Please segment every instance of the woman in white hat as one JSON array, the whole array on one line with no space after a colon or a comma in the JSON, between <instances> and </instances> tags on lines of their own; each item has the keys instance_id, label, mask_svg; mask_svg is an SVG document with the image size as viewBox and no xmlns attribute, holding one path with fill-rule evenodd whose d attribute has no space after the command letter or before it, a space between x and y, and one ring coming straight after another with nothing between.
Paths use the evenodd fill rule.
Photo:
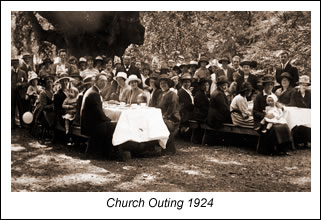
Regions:
<instances>
[{"instance_id":1,"label":"woman in white hat","mask_svg":"<svg viewBox=\"0 0 321 220\"><path fill-rule=\"evenodd\" d=\"M311 93L308 89L308 88L311 84L310 85L310 80L309 76L305 75L301 75L303 76L300 76L299 81L297 84L299 85L299 89L292 93L290 103L289 105L291 106L295 106L301 108L311 108Z\"/></svg>"},{"instance_id":2,"label":"woman in white hat","mask_svg":"<svg viewBox=\"0 0 321 220\"><path fill-rule=\"evenodd\" d=\"M117 87L115 92L113 94L112 92L110 103L114 103L119 104L119 102L124 102L125 98L124 99L124 94L128 94L126 93L131 89L126 82L127 78L127 74L124 72L118 72L114 79L117 83Z\"/></svg>"},{"instance_id":3,"label":"woman in white hat","mask_svg":"<svg viewBox=\"0 0 321 220\"><path fill-rule=\"evenodd\" d=\"M42 90L42 87L38 85L38 79L39 79L37 75L34 71L30 71L28 74L28 83L30 84L27 90L25 99L28 101L29 101L30 106L29 107L30 112L33 105L34 106Z\"/></svg>"},{"instance_id":4,"label":"woman in white hat","mask_svg":"<svg viewBox=\"0 0 321 220\"><path fill-rule=\"evenodd\" d=\"M131 87L130 90L126 91L126 94L124 94L124 102L126 102L128 104L138 104L139 102L138 98L140 94L144 95L144 91L138 87L138 84L142 82L141 81L136 75L130 75L126 81L129 86Z\"/></svg>"}]
</instances>

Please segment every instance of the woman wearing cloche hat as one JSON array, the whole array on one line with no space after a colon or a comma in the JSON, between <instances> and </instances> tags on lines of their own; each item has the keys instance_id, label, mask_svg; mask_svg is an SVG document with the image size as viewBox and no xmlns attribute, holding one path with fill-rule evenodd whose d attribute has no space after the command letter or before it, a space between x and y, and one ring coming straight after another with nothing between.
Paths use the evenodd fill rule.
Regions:
<instances>
[{"instance_id":1,"label":"woman wearing cloche hat","mask_svg":"<svg viewBox=\"0 0 321 220\"><path fill-rule=\"evenodd\" d=\"M138 99L139 95L144 95L144 91L138 87L139 83L141 83L141 80L135 75L130 75L127 79L126 81L128 85L129 85L131 89L126 92L126 94L124 94L124 99L123 101L127 103L125 104L139 104Z\"/></svg>"}]
</instances>

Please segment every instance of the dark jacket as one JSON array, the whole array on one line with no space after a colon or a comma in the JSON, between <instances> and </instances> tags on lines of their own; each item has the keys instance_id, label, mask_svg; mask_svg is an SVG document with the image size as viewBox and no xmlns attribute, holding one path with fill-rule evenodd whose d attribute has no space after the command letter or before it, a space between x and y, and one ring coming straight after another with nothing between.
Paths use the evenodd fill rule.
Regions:
<instances>
[{"instance_id":1,"label":"dark jacket","mask_svg":"<svg viewBox=\"0 0 321 220\"><path fill-rule=\"evenodd\" d=\"M305 95L303 98L300 91L299 90L295 90L292 94L291 96L291 100L289 105L291 106L295 106L301 108L311 108L311 95L310 91L305 91Z\"/></svg>"},{"instance_id":2,"label":"dark jacket","mask_svg":"<svg viewBox=\"0 0 321 220\"><path fill-rule=\"evenodd\" d=\"M248 78L247 81L248 82L252 85L253 89L258 90L258 80L256 76L250 73ZM237 91L239 91L242 84L245 81L244 76L244 72L242 76L241 74L241 76L237 81Z\"/></svg>"},{"instance_id":3,"label":"dark jacket","mask_svg":"<svg viewBox=\"0 0 321 220\"><path fill-rule=\"evenodd\" d=\"M19 98L24 99L26 94L29 83L28 82L28 77L25 71L24 71L19 68L16 70L11 69L11 90L17 94ZM19 83L21 84L17 86L17 83Z\"/></svg>"},{"instance_id":4,"label":"dark jacket","mask_svg":"<svg viewBox=\"0 0 321 220\"><path fill-rule=\"evenodd\" d=\"M194 105L193 118L198 121L205 121L208 113L209 105L209 96L207 96L204 92L204 91L199 90L196 94L194 100Z\"/></svg>"},{"instance_id":5,"label":"dark jacket","mask_svg":"<svg viewBox=\"0 0 321 220\"><path fill-rule=\"evenodd\" d=\"M216 128L221 126L223 122L224 123L232 123L231 117L230 114L230 109L227 98L223 91L221 91L218 87L213 93L210 99L209 108L207 119L207 123L212 127Z\"/></svg>"},{"instance_id":6,"label":"dark jacket","mask_svg":"<svg viewBox=\"0 0 321 220\"><path fill-rule=\"evenodd\" d=\"M254 122L256 126L259 125L261 120L265 117L265 113L264 112L267 105L266 101L267 95L263 95L263 94L261 91L256 97L254 101L253 112Z\"/></svg>"},{"instance_id":7,"label":"dark jacket","mask_svg":"<svg viewBox=\"0 0 321 220\"><path fill-rule=\"evenodd\" d=\"M160 89L156 89L152 94L149 105L151 107L157 107L159 106L159 102L162 94L162 90Z\"/></svg>"},{"instance_id":8,"label":"dark jacket","mask_svg":"<svg viewBox=\"0 0 321 220\"><path fill-rule=\"evenodd\" d=\"M187 122L190 119L192 119L194 106L191 98L189 94L182 88L178 91L179 103L180 107L181 123Z\"/></svg>"},{"instance_id":9,"label":"dark jacket","mask_svg":"<svg viewBox=\"0 0 321 220\"><path fill-rule=\"evenodd\" d=\"M32 71L32 67L30 66L27 67L26 63L23 63L20 68L22 70L25 72L26 72L27 75L29 71Z\"/></svg>"},{"instance_id":10,"label":"dark jacket","mask_svg":"<svg viewBox=\"0 0 321 220\"><path fill-rule=\"evenodd\" d=\"M131 64L129 68L130 69L126 69L124 65L122 67L123 71L127 74L127 78L131 75L135 75L140 79L142 80L140 72L138 68ZM139 88L143 89L143 85L142 82L138 84Z\"/></svg>"},{"instance_id":11,"label":"dark jacket","mask_svg":"<svg viewBox=\"0 0 321 220\"><path fill-rule=\"evenodd\" d=\"M227 77L229 82L231 83L233 80L233 74L235 71L233 68L229 67L227 69ZM223 75L224 76L225 74L223 70L224 69L219 69L216 73L216 79L218 79L218 77Z\"/></svg>"},{"instance_id":12,"label":"dark jacket","mask_svg":"<svg viewBox=\"0 0 321 220\"><path fill-rule=\"evenodd\" d=\"M276 68L276 79L279 84L281 84L281 74L284 72L288 72L291 76L292 77L291 84L292 87L295 87L297 82L298 82L299 78L299 74L297 68L292 66L289 62L283 70L281 66L280 66Z\"/></svg>"},{"instance_id":13,"label":"dark jacket","mask_svg":"<svg viewBox=\"0 0 321 220\"><path fill-rule=\"evenodd\" d=\"M98 129L100 124L102 123L109 122L110 120L104 113L102 107L102 103L98 88L94 86L89 89L86 92L83 98L83 103L81 111L81 123L80 121L81 127L81 133L88 136L92 136L93 134L98 133L97 129Z\"/></svg>"},{"instance_id":14,"label":"dark jacket","mask_svg":"<svg viewBox=\"0 0 321 220\"><path fill-rule=\"evenodd\" d=\"M283 92L279 97L278 95L278 101L283 104L285 105L289 105L291 101L291 97L293 92L295 92L295 89L294 88L290 86L287 90L288 91Z\"/></svg>"},{"instance_id":15,"label":"dark jacket","mask_svg":"<svg viewBox=\"0 0 321 220\"><path fill-rule=\"evenodd\" d=\"M64 92L63 92L61 88L54 96L54 110L56 114L58 120L60 121L61 125L64 125L64 121L62 117L62 116L66 114L66 113L62 106L63 103L66 98L66 96Z\"/></svg>"}]
</instances>

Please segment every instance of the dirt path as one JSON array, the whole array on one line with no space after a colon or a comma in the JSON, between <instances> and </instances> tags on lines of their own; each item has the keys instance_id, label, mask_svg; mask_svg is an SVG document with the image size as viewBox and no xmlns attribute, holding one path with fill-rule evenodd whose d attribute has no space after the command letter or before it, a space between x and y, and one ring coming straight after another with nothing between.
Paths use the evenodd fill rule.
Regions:
<instances>
[{"instance_id":1,"label":"dirt path","mask_svg":"<svg viewBox=\"0 0 321 220\"><path fill-rule=\"evenodd\" d=\"M111 161L100 159L87 159L79 149L69 149L65 146L59 145L43 145L20 130L14 130L12 134L12 157L11 161L12 181L11 191L124 191L186 191L190 192L203 191L223 192L276 191L311 191L311 158L309 149L292 152L292 156L267 156L257 155L254 150L234 147L207 147L196 145L181 141L177 142L178 153L174 156L148 157L135 158L127 162Z\"/></svg>"}]
</instances>

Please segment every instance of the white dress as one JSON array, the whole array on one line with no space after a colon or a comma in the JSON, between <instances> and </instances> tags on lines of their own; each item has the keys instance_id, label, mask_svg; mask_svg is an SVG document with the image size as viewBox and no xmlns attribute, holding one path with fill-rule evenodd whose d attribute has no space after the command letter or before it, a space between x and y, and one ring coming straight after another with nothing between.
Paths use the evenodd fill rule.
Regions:
<instances>
[{"instance_id":1,"label":"white dress","mask_svg":"<svg viewBox=\"0 0 321 220\"><path fill-rule=\"evenodd\" d=\"M275 116L271 119L270 119L266 117L264 118L266 122L272 123L275 124L287 124L287 123L284 117L282 116L284 116L283 112L281 108L277 108L276 106L272 107L270 106L266 106L266 114L272 114Z\"/></svg>"}]
</instances>

